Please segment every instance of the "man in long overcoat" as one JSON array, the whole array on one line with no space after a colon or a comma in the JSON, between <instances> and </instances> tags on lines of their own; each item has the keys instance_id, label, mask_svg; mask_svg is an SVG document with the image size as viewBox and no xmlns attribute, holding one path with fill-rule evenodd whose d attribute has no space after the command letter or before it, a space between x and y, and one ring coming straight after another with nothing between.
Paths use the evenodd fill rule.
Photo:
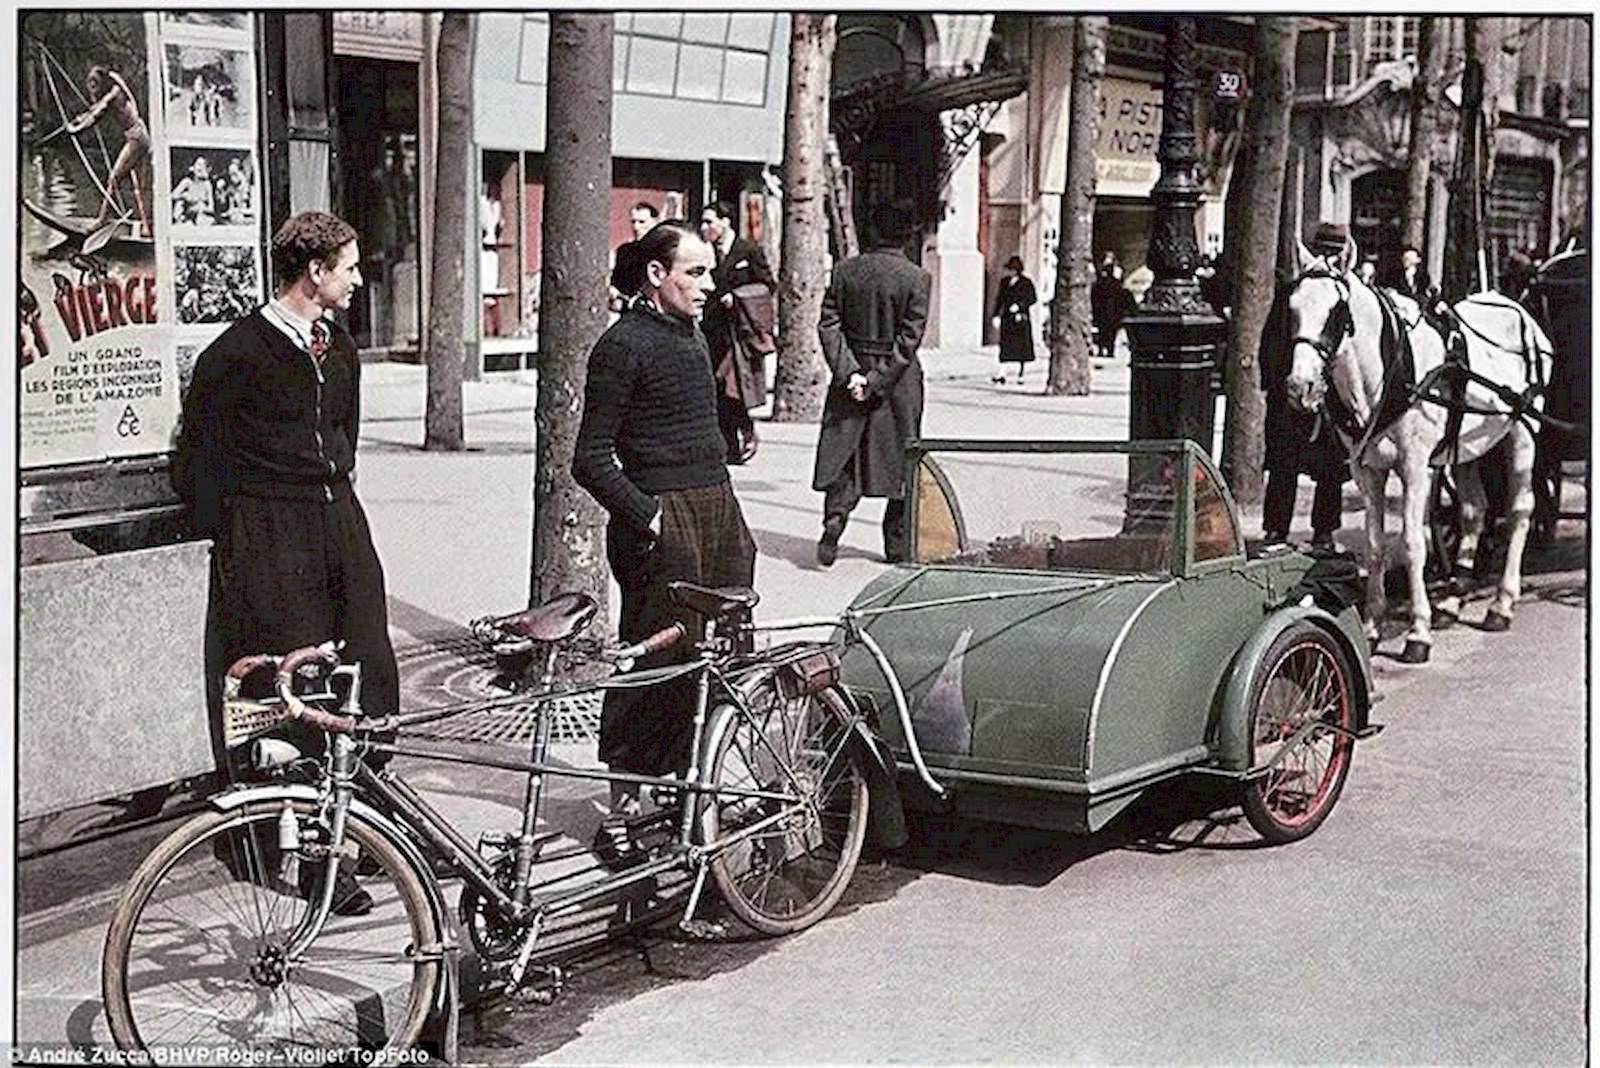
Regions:
<instances>
[{"instance_id":1,"label":"man in long overcoat","mask_svg":"<svg viewBox=\"0 0 1600 1068\"><path fill-rule=\"evenodd\" d=\"M883 524L885 558L892 562L903 560L907 549L904 519L904 445L919 434L923 403L923 374L917 354L927 322L931 276L909 260L901 247L909 231L909 217L900 207L884 204L874 209L871 222L876 239L873 249L836 265L822 307L818 330L831 378L825 401L812 487L825 494L823 533L816 552L819 564L831 566L850 513L863 496L887 498Z\"/></svg>"}]
</instances>

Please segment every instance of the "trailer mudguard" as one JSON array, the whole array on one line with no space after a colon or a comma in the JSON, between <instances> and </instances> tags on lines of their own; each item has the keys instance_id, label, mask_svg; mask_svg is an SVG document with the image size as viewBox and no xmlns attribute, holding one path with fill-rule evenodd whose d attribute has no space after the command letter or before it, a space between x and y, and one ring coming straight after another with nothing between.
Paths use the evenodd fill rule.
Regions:
<instances>
[{"instance_id":1,"label":"trailer mudguard","mask_svg":"<svg viewBox=\"0 0 1600 1068\"><path fill-rule=\"evenodd\" d=\"M1218 767L1228 771L1242 773L1250 770L1249 701L1254 681L1269 648L1278 637L1296 623L1305 621L1321 628L1334 639L1346 656L1352 672L1355 695L1355 726L1358 731L1367 726L1370 703L1370 684L1366 660L1354 646L1351 638L1333 615L1314 604L1300 603L1279 608L1268 615L1261 626L1235 657L1226 677L1216 723L1216 754Z\"/></svg>"}]
</instances>

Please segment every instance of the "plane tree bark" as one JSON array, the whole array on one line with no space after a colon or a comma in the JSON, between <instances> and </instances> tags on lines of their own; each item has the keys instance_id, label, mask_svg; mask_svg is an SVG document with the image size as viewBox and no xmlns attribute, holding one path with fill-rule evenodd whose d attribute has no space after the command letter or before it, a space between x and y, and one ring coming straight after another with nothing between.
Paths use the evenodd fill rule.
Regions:
<instances>
[{"instance_id":1,"label":"plane tree bark","mask_svg":"<svg viewBox=\"0 0 1600 1068\"><path fill-rule=\"evenodd\" d=\"M558 591L587 592L606 605L609 573L604 556L604 511L572 478L571 466L582 407L589 352L609 323L608 285L614 16L610 13L550 13L544 207L541 225L541 268L538 373L535 422L534 509L530 604L542 602ZM600 612L596 624L604 626L608 614Z\"/></svg>"}]
</instances>

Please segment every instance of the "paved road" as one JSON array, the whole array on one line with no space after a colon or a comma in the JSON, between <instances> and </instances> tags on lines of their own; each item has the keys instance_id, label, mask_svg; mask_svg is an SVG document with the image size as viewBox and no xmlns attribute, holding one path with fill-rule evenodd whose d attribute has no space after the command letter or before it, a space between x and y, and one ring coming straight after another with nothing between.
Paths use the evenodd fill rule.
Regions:
<instances>
[{"instance_id":1,"label":"paved road","mask_svg":"<svg viewBox=\"0 0 1600 1068\"><path fill-rule=\"evenodd\" d=\"M903 853L866 861L841 909L814 929L781 941L709 947L660 937L622 948L600 969L579 976L555 1007L492 1010L479 1020L469 1055L488 1061L566 1064L632 1063L1275 1063L1582 1064L1585 1056L1585 728L1582 572L1534 575L1512 633L1494 636L1467 627L1442 636L1432 664L1419 669L1380 659L1382 736L1361 746L1343 799L1328 823L1304 843L1259 850L1234 811L1193 796L1158 797L1108 832L1085 841L976 823L935 822Z\"/></svg>"}]
</instances>

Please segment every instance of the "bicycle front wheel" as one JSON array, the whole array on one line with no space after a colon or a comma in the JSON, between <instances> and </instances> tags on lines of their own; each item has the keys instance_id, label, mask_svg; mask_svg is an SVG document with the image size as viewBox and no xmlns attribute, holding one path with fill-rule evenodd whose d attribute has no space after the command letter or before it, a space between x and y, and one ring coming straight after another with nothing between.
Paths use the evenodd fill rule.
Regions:
<instances>
[{"instance_id":1,"label":"bicycle front wheel","mask_svg":"<svg viewBox=\"0 0 1600 1068\"><path fill-rule=\"evenodd\" d=\"M775 678L765 683L751 703L751 718L735 713L720 737L709 770L716 786L798 795L794 802L713 794L702 815L703 841L715 851L710 870L721 896L738 919L761 934L778 935L801 930L825 916L840 899L857 865L865 834L868 799L867 783L849 749L850 715L845 699L831 689L809 695L787 696Z\"/></svg>"},{"instance_id":2,"label":"bicycle front wheel","mask_svg":"<svg viewBox=\"0 0 1600 1068\"><path fill-rule=\"evenodd\" d=\"M440 938L421 877L399 850L363 818L349 815L333 909L318 936L301 951L291 946L321 892L330 857L328 829L311 802L271 800L197 816L160 843L133 875L109 925L102 962L102 985L108 1023L119 1049L152 1051L207 1048L258 1051L262 1064L339 1050L405 1049L417 1043L441 979ZM279 847L286 803L293 814L299 848L285 853Z\"/></svg>"}]
</instances>

